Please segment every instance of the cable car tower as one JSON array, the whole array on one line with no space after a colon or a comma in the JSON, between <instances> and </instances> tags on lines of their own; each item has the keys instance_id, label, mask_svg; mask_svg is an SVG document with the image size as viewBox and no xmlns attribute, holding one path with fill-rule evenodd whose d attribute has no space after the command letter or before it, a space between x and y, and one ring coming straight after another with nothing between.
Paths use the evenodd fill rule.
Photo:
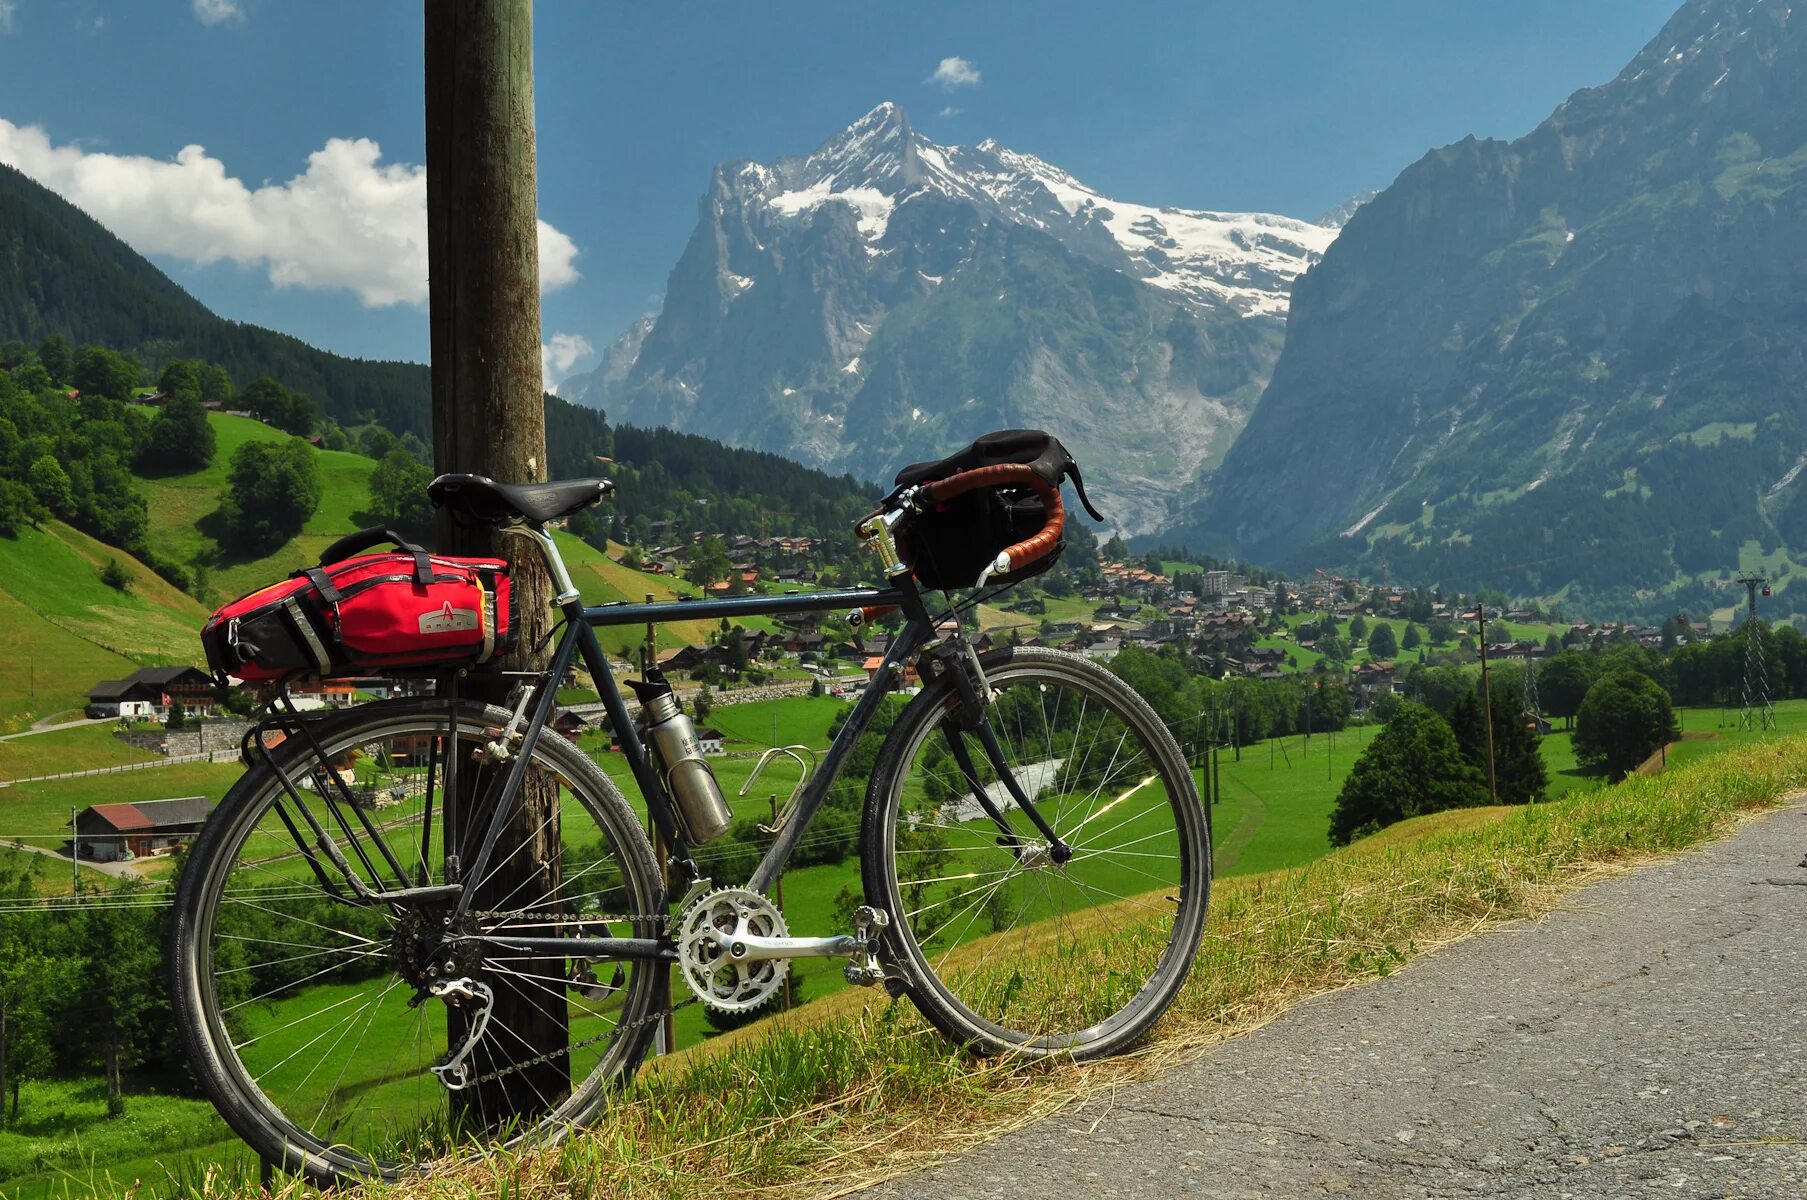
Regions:
<instances>
[{"instance_id":1,"label":"cable car tower","mask_svg":"<svg viewBox=\"0 0 1807 1200\"><path fill-rule=\"evenodd\" d=\"M1771 590L1765 577L1753 573L1741 576L1737 581L1747 587L1748 611L1745 626L1746 641L1740 730L1760 729L1770 731L1776 729L1776 720L1769 693L1761 632L1757 617L1758 595L1771 596Z\"/></svg>"}]
</instances>

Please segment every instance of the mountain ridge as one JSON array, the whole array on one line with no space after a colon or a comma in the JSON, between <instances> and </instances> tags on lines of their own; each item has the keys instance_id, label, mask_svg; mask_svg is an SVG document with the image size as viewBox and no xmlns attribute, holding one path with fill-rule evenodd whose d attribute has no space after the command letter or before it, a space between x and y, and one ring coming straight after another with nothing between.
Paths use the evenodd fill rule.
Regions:
<instances>
[{"instance_id":1,"label":"mountain ridge","mask_svg":"<svg viewBox=\"0 0 1807 1200\"><path fill-rule=\"evenodd\" d=\"M1035 423L1055 430L1105 480L1112 524L1129 532L1151 530L1235 436L1278 351L1287 288L1336 231L1281 216L1151 208L1109 200L1057 167L989 140L970 147L938 145L914 131L901 108L878 106L804 155L720 163L699 203L697 226L671 274L662 311L614 341L597 371L565 381L561 394L636 424L669 425L788 455L813 466L883 477L903 461L938 456L992 428Z\"/></svg>"},{"instance_id":2,"label":"mountain ridge","mask_svg":"<svg viewBox=\"0 0 1807 1200\"><path fill-rule=\"evenodd\" d=\"M1429 152L1355 212L1335 244L1295 285L1287 343L1264 395L1199 505L1165 534L1198 547L1228 548L1279 564L1390 564L1402 576L1462 587L1484 585L1629 613L1718 606L1720 574L1807 541L1807 491L1789 473L1807 449L1798 396L1806 384L1807 312L1799 298L1807 271L1807 23L1774 1L1690 0L1611 82L1577 91L1534 130L1511 142L1470 138Z\"/></svg>"}]
</instances>

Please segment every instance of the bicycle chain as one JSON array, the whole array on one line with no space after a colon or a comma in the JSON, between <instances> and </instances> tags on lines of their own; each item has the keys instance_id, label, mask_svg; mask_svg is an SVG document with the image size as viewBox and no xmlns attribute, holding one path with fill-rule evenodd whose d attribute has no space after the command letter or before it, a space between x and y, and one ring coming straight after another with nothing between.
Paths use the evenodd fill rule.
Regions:
<instances>
[{"instance_id":1,"label":"bicycle chain","mask_svg":"<svg viewBox=\"0 0 1807 1200\"><path fill-rule=\"evenodd\" d=\"M684 1001L655 1010L643 1017L565 1046L478 1076L466 1082L465 1087L480 1085L560 1058L591 1045L625 1034L632 1033L647 1025L663 1021L667 1017L700 1001L694 994ZM490 918L497 919L565 921L574 919L596 923L651 921L661 929L670 923L669 915L600 914L592 917L571 918L568 914L526 911L513 912L475 911L471 915L479 919Z\"/></svg>"}]
</instances>

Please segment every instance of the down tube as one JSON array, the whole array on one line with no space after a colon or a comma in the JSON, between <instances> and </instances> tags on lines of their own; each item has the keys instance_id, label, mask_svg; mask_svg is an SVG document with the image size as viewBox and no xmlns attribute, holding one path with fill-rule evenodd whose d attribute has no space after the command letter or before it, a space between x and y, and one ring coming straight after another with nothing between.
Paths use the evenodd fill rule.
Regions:
<instances>
[{"instance_id":1,"label":"down tube","mask_svg":"<svg viewBox=\"0 0 1807 1200\"><path fill-rule=\"evenodd\" d=\"M637 729L629 715L623 698L592 626L580 614L568 615L578 641L578 648L591 675L623 754L629 765L655 827L667 846L679 846L680 838L662 780L650 761Z\"/></svg>"},{"instance_id":2,"label":"down tube","mask_svg":"<svg viewBox=\"0 0 1807 1200\"><path fill-rule=\"evenodd\" d=\"M847 755L869 725L884 697L890 693L896 673L892 668L902 662L928 639L932 631L926 621L910 620L892 643L879 669L828 751L800 801L798 809L779 834L747 884L748 889L765 894L776 879L838 777Z\"/></svg>"}]
</instances>

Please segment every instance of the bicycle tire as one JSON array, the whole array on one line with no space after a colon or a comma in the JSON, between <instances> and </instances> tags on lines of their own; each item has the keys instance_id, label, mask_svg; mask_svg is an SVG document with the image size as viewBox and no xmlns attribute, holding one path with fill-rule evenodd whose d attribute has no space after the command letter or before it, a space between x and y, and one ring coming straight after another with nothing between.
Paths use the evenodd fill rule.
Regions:
<instances>
[{"instance_id":1,"label":"bicycle tire","mask_svg":"<svg viewBox=\"0 0 1807 1200\"><path fill-rule=\"evenodd\" d=\"M409 1048L393 1039L376 1051L386 1072L369 1085L357 1075L345 1078L377 1020L389 1021L389 1007L408 998L394 967L401 939L392 935L388 963L374 979L389 978L382 995L366 1003L369 1013L317 1116L310 1120L290 1109L313 1106L308 1082L273 1097L268 1064L260 1078L246 1062L247 1041L234 1044L232 1025L244 1025L250 1000L229 1016L222 1001L222 974L247 969L240 961L251 952L238 942L225 944L240 907L313 913L286 898L305 890L293 882L306 876L286 855L253 860L245 847L266 836L268 820L287 795L269 764L259 763L231 789L190 850L175 901L170 936L170 983L176 1021L195 1074L228 1124L265 1161L323 1184L380 1178L390 1180L423 1171L434 1160L426 1150L396 1158L341 1137L339 1121L322 1128L328 1106L339 1092L366 1087L370 1096L393 1096L403 1075L414 1094L442 1098L438 1079L419 1080L422 1062L405 1068ZM446 1158L487 1153L497 1142L509 1146L553 1142L595 1114L613 1086L632 1077L654 1035L653 1021L665 995L664 973L653 963L616 964L613 960L559 959L569 963L570 976L533 976L544 995L602 997L595 1009L565 1009L566 1031L606 1010L617 1014L610 1034L606 1014L598 1018L595 1065L570 1082L570 1094L535 1121L521 1120L502 1130L486 1148L463 1144L461 1132L444 1146ZM571 743L548 731L534 747L533 765L556 773L561 792L559 889L555 897L537 902L580 914L568 919L580 935L613 908L596 907L595 915L584 915L567 864L576 838L592 831L565 813L573 803L593 822L602 839L582 851L596 854L575 876L592 875L585 890L605 887L631 900L633 913L649 919L664 911L664 897L650 845L636 817L615 785ZM315 734L330 756L380 744L380 739L446 733L447 702L428 699L380 702L320 721ZM461 704L456 745L462 750L487 742L511 715L500 708ZM322 958L331 965L354 953L331 941L324 950L305 948L308 937L325 942L324 935L306 933L306 918L291 917L281 931L315 957L293 971L307 969ZM290 775L304 773L315 759L292 738L272 753ZM279 1010L269 1021L284 1020L298 996L342 985L304 982L293 994L252 997ZM433 1049L418 1021L432 1023L441 1001L429 998L416 1010L414 1059ZM244 890L249 875L234 874L241 858L283 881ZM317 1035L302 1048L310 1056L335 1053L350 1034L347 1030L320 1050L325 1034ZM633 937L656 937L656 919L631 921ZM492 983L516 971L484 958ZM423 1123L418 1099L414 1119L420 1129L431 1129L433 1120L456 1121L428 1112ZM429 833L417 843L423 865L430 856L431 818L422 821ZM572 1049L565 1072L592 1057ZM605 982L594 968L605 961L615 968ZM377 958L375 944L354 951L367 960ZM483 1037L502 1038L497 1022L491 1022ZM545 958L514 962L524 972ZM264 966L284 971L279 958L265 958ZM286 955L290 951L271 946L267 955ZM457 835L465 845L472 835L468 828ZM387 918L392 928L399 918L393 910ZM442 831L442 848L454 840ZM513 983L524 990L528 975ZM500 953L486 946L480 953ZM392 1124L401 1118L384 1114Z\"/></svg>"},{"instance_id":2,"label":"bicycle tire","mask_svg":"<svg viewBox=\"0 0 1807 1200\"><path fill-rule=\"evenodd\" d=\"M1139 1041L1177 996L1199 948L1209 901L1211 860L1208 828L1193 778L1179 747L1153 710L1123 680L1080 656L1032 647L999 650L979 660L996 697L988 712L1012 772L1075 855L1058 865L1012 849L977 803L950 753L937 760L938 731L952 711L956 692L948 679L931 683L908 704L878 752L863 815L862 875L868 901L888 912L883 955L893 982L941 1032L979 1053L1084 1059L1120 1053ZM1046 847L1023 812L1011 803L974 739L968 739L983 785L1024 843ZM1119 739L1109 765L1099 773L1086 732ZM1134 739L1132 759L1121 752Z\"/></svg>"}]
</instances>

